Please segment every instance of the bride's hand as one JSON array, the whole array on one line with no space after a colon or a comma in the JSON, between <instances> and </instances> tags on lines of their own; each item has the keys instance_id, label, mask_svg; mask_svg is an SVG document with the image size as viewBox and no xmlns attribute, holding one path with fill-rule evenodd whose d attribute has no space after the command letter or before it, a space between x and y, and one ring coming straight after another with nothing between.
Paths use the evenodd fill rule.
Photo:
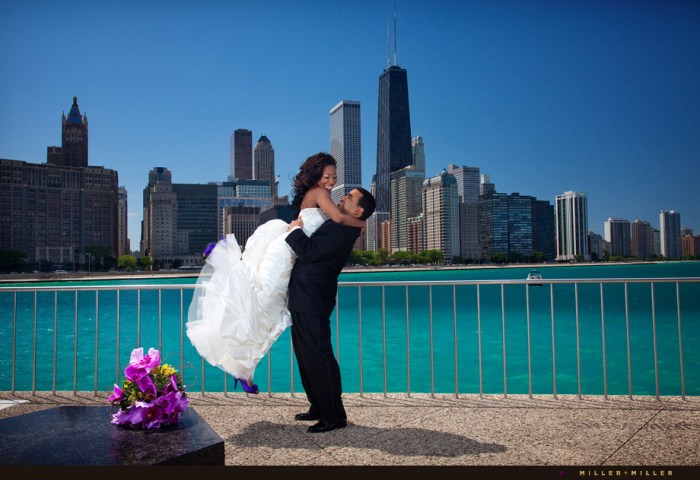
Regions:
<instances>
[{"instance_id":1,"label":"bride's hand","mask_svg":"<svg viewBox=\"0 0 700 480\"><path fill-rule=\"evenodd\" d=\"M292 228L297 227L303 228L303 221L300 216L299 218L290 222L288 229L289 232Z\"/></svg>"}]
</instances>

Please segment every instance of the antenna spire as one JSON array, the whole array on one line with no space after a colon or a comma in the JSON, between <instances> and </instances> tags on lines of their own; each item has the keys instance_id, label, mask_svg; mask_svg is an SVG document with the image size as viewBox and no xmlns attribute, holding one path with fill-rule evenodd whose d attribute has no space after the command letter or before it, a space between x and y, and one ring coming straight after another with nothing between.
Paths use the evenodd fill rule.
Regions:
<instances>
[{"instance_id":1,"label":"antenna spire","mask_svg":"<svg viewBox=\"0 0 700 480\"><path fill-rule=\"evenodd\" d=\"M388 69L391 65L390 58L390 20L391 19L387 18L387 67Z\"/></svg>"},{"instance_id":2,"label":"antenna spire","mask_svg":"<svg viewBox=\"0 0 700 480\"><path fill-rule=\"evenodd\" d=\"M397 49L397 30L396 23L397 23L396 16L396 0L394 0L394 66L398 66Z\"/></svg>"}]
</instances>

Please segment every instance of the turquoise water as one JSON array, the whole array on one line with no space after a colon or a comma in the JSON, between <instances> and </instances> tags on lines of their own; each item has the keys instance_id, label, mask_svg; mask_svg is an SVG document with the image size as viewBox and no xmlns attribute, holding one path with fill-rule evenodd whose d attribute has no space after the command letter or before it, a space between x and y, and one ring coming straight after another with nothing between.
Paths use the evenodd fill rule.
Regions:
<instances>
[{"instance_id":1,"label":"turquoise water","mask_svg":"<svg viewBox=\"0 0 700 480\"><path fill-rule=\"evenodd\" d=\"M137 292L119 293L119 356L115 356L117 335L115 291L100 291L97 301L95 291L78 292L77 336L74 315L75 293L59 292L55 318L53 291L37 294L36 346L34 340L34 293L18 293L16 343L15 390L31 390L35 370L37 390L52 390L54 382L53 360L56 356L56 389L61 390L94 390L95 351L97 351L97 390L108 390L115 381L119 383L131 349L137 346L161 348L164 360L181 370L190 389L200 391L204 377L207 392L224 389L224 373L204 363L184 336L184 356L180 358L180 342L192 291L183 290L184 320L180 312L180 291L162 291L162 338L158 338L158 291L142 291L139 320ZM387 391L396 392L411 392L479 393L477 290L475 286L432 287L432 363L430 343L431 329L430 290L426 287L410 287L408 328L407 332L405 287L386 287L383 321L380 287L362 287L362 311L358 311L358 287L343 287L339 292L338 329L333 315L334 340L345 392L360 392L360 375L364 392L384 392L384 365ZM628 394L627 334L623 285L614 283L604 287L604 329L601 320L600 285L579 285L579 323L582 394L603 394L606 375L609 394ZM504 286L505 334L501 309L501 286L480 286L482 383L483 393L528 393L527 324L525 286L519 285ZM530 287L530 327L533 393L552 393L555 380L557 393L578 393L574 286L554 285L554 322L551 315L550 286ZM650 284L631 284L628 289L632 392L636 395L656 394ZM675 284L655 284L656 339L660 395L681 394L678 323ZM545 278L629 278L700 277L700 262L664 263L660 264L538 267ZM680 285L685 386L687 395L700 395L700 283ZM524 279L530 268L474 268L470 269L402 272L343 273L341 281L477 280ZM268 390L268 373L272 392L302 391L296 367L290 380L291 349L289 332L285 332L258 367L255 380L263 391ZM13 295L0 291L0 390L11 389ZM73 282L80 284L193 284L195 279L174 279ZM74 349L78 359L76 377L73 372ZM603 334L605 338L605 364L603 360ZM406 371L410 355L410 380ZM453 313L453 292L457 309ZM556 335L552 345L552 324ZM506 347L504 380L504 338ZM435 378L431 383L431 363ZM457 346L455 353L455 317Z\"/></svg>"}]
</instances>

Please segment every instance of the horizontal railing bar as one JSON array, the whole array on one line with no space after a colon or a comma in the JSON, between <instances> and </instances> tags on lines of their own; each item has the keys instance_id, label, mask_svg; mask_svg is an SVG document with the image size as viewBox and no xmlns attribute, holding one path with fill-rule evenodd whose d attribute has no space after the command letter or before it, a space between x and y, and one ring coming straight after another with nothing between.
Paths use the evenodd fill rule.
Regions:
<instances>
[{"instance_id":1,"label":"horizontal railing bar","mask_svg":"<svg viewBox=\"0 0 700 480\"><path fill-rule=\"evenodd\" d=\"M536 280L518 279L468 280L405 281L342 281L338 283L339 287L392 287L474 285L524 285L577 284L667 283L679 282L694 283L700 282L700 277L665 277L663 278L598 278L570 279L540 279ZM62 286L0 286L0 292L45 291L63 291L128 290L174 290L185 289L192 290L198 286L194 284L142 284L140 285L100 285L86 286L82 285Z\"/></svg>"}]
</instances>

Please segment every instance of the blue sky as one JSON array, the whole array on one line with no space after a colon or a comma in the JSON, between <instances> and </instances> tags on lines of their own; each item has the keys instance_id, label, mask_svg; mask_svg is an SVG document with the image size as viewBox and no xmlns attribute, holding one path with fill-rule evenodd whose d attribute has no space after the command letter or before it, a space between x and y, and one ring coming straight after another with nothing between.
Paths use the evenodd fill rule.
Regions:
<instances>
[{"instance_id":1,"label":"blue sky","mask_svg":"<svg viewBox=\"0 0 700 480\"><path fill-rule=\"evenodd\" d=\"M61 113L68 113L74 95L89 121L89 162L119 171L120 184L128 189L132 248L139 248L142 194L151 167L169 167L177 184L223 181L229 173L229 135L237 128L251 129L255 141L264 133L273 143L281 194L289 193L291 180L301 162L312 153L329 150L329 110L342 99L361 101L363 181L367 187L375 171L378 79L387 63L387 22L393 11L392 0L270 1L74 1L0 0L0 157L39 163L46 162L46 146L60 144ZM489 175L499 192L533 195L553 203L556 195L572 189L588 193L589 229L601 233L607 217L646 220L658 228L660 209L680 211L682 225L700 233L700 204L697 200L700 164L700 1L526 1L398 1L398 64L408 71L412 134L424 137L428 175L437 175L448 163L476 166Z\"/></svg>"}]
</instances>

